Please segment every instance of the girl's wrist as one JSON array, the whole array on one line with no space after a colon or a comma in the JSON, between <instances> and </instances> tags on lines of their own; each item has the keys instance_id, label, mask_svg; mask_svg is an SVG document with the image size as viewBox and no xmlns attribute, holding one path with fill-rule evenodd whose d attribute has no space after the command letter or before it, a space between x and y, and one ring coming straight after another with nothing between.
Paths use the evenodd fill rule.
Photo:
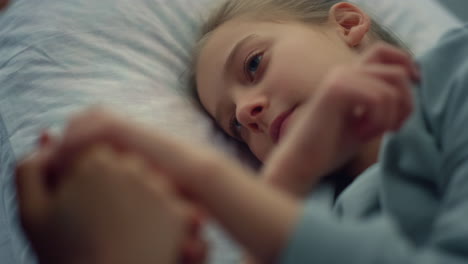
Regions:
<instances>
[{"instance_id":1,"label":"girl's wrist","mask_svg":"<svg viewBox=\"0 0 468 264\"><path fill-rule=\"evenodd\" d=\"M300 203L294 198L259 181L252 171L223 158L213 158L213 162L205 163L201 173L196 175L198 179L192 179L191 183L196 186L192 189L195 197L224 228L257 259L262 263L271 263L280 254L290 236L301 213Z\"/></svg>"}]
</instances>

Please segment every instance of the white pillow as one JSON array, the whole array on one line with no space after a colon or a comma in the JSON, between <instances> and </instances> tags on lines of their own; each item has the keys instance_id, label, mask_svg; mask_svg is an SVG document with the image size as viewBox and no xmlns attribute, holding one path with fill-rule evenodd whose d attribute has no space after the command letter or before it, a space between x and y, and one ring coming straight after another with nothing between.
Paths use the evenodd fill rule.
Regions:
<instances>
[{"instance_id":1,"label":"white pillow","mask_svg":"<svg viewBox=\"0 0 468 264\"><path fill-rule=\"evenodd\" d=\"M421 55L433 46L442 35L448 31L463 24L459 19L445 9L438 1L430 0L377 0L349 0L356 3L365 9L383 25L390 29L406 43L416 55Z\"/></svg>"},{"instance_id":2,"label":"white pillow","mask_svg":"<svg viewBox=\"0 0 468 264\"><path fill-rule=\"evenodd\" d=\"M111 106L114 110L149 123L171 133L193 141L209 142L231 153L237 153L237 148L216 131L209 120L189 104L182 91L186 88L186 74L191 50L199 24L210 3L220 1L214 0L51 0L44 1L14 0L8 12L0 15L0 109L0 257L2 263L35 263L34 259L25 241L21 235L17 220L14 187L12 179L14 161L32 149L38 134L42 129L49 128L59 130L69 115L91 104L101 103ZM391 28L419 54L435 43L442 33L461 24L432 0L383 0L377 1L355 0L359 3L366 3L383 23ZM229 243L220 242L210 230L210 237L214 242L211 263L237 263L238 255Z\"/></svg>"}]
</instances>

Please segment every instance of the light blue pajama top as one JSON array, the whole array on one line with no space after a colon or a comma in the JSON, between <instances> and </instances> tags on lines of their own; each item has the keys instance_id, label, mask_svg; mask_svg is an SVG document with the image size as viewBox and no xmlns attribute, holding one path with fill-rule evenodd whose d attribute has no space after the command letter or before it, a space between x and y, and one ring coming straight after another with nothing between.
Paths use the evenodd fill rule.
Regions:
<instances>
[{"instance_id":1,"label":"light blue pajama top","mask_svg":"<svg viewBox=\"0 0 468 264\"><path fill-rule=\"evenodd\" d=\"M405 125L399 132L386 137L381 153L379 163L370 168L365 172L341 194L332 212L312 201L306 202L304 212L281 257L279 262L286 264L345 264L406 264L449 264L468 263L468 25L444 36L439 45L419 60L423 76L421 84L415 88L415 111Z\"/></svg>"}]
</instances>

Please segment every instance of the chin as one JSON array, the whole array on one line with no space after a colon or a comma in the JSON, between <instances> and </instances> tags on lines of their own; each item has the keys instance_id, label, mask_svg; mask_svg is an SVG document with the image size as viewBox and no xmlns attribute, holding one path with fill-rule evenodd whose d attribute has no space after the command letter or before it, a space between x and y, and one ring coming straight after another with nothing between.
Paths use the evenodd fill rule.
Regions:
<instances>
[{"instance_id":1,"label":"chin","mask_svg":"<svg viewBox=\"0 0 468 264\"><path fill-rule=\"evenodd\" d=\"M266 147L265 149L257 151L257 152L252 151L252 152L257 159L263 164L265 164L268 160L274 153L280 145L271 143L271 144Z\"/></svg>"},{"instance_id":2,"label":"chin","mask_svg":"<svg viewBox=\"0 0 468 264\"><path fill-rule=\"evenodd\" d=\"M257 159L260 163L264 164L266 160L266 155L263 154L263 155L255 153L256 152L252 152L253 154Z\"/></svg>"}]
</instances>

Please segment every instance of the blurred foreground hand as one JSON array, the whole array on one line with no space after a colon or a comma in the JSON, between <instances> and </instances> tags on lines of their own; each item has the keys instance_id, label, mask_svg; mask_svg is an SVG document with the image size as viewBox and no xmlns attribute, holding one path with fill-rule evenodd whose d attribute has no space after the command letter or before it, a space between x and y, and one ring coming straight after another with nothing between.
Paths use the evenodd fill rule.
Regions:
<instances>
[{"instance_id":1,"label":"blurred foreground hand","mask_svg":"<svg viewBox=\"0 0 468 264\"><path fill-rule=\"evenodd\" d=\"M106 145L101 144L89 147L81 153L67 169L56 184L51 184L50 178L44 168L51 147L44 146L35 154L21 163L18 167L16 177L21 223L37 254L41 263L61 264L68 263L112 264L129 263L152 263L171 264L191 257L183 255L188 242L196 240L191 229L195 211L188 203L181 199L173 187L162 174L150 166L142 159L135 155L118 152ZM192 260L184 263L198 263Z\"/></svg>"}]
</instances>

